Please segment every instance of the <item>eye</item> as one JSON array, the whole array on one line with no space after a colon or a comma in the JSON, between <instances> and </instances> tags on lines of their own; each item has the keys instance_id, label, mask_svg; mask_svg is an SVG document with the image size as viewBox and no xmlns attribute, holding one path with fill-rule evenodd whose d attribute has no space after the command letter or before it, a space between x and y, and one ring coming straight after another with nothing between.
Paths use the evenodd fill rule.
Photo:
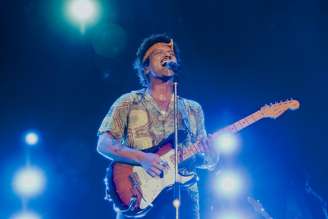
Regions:
<instances>
[{"instance_id":1,"label":"eye","mask_svg":"<svg viewBox=\"0 0 328 219\"><path fill-rule=\"evenodd\" d=\"M162 51L157 51L151 54L152 57L157 57L162 55L165 53Z\"/></svg>"}]
</instances>

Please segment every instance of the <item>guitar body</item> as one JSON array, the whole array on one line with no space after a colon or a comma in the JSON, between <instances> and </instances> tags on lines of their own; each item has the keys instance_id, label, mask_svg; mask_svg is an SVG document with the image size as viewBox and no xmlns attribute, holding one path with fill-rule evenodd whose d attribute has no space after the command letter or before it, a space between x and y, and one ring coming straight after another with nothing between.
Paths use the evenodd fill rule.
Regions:
<instances>
[{"instance_id":1,"label":"guitar body","mask_svg":"<svg viewBox=\"0 0 328 219\"><path fill-rule=\"evenodd\" d=\"M122 213L126 216L143 216L149 211L152 206L152 204L159 195L164 191L171 188L175 182L175 153L171 139L173 137L169 137L168 139L163 141L159 145L143 151L146 152L152 152L158 154L162 160L167 162L169 167L160 177L152 177L140 166L117 162L112 162L107 170L107 175L104 182L107 184L107 192L109 193L111 200L114 204L114 210ZM195 175L183 175L179 174L177 180L181 185L188 186L193 184L197 181Z\"/></svg>"}]
</instances>

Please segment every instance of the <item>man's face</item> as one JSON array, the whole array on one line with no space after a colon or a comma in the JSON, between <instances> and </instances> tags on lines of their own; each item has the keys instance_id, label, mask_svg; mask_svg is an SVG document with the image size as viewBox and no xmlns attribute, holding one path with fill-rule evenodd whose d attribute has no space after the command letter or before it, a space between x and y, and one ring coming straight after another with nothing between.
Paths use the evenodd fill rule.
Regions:
<instances>
[{"instance_id":1,"label":"man's face","mask_svg":"<svg viewBox=\"0 0 328 219\"><path fill-rule=\"evenodd\" d=\"M144 57L144 60L148 58L149 60L149 64L145 69L145 73L148 74L153 77L170 77L174 75L174 72L166 67L164 67L164 64L169 61L173 62L177 62L173 47L173 42L171 39L170 43L157 43L151 46L147 51Z\"/></svg>"}]
</instances>

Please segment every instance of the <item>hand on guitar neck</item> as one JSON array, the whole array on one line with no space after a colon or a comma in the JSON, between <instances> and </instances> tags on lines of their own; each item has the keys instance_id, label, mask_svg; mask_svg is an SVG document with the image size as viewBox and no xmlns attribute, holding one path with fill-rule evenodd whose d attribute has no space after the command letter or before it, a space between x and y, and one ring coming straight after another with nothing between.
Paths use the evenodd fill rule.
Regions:
<instances>
[{"instance_id":1,"label":"hand on guitar neck","mask_svg":"<svg viewBox=\"0 0 328 219\"><path fill-rule=\"evenodd\" d=\"M214 135L210 134L206 137L201 138L197 144L201 154L202 154L207 158L207 162L211 163L203 166L205 167L204 168L212 171L217 164L219 159L219 154L218 150L215 149L215 141L217 140L217 136L215 137ZM202 169L203 167L197 167Z\"/></svg>"}]
</instances>

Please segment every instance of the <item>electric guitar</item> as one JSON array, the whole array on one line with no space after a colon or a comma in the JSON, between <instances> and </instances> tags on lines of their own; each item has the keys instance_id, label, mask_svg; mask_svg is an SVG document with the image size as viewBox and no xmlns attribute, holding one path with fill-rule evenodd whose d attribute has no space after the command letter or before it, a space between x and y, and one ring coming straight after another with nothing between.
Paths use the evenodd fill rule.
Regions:
<instances>
[{"instance_id":1,"label":"electric guitar","mask_svg":"<svg viewBox=\"0 0 328 219\"><path fill-rule=\"evenodd\" d=\"M153 203L160 193L172 187L175 182L175 151L173 147L174 143L173 133L170 137L164 140L159 144L143 151L146 152L150 152L158 154L163 161L167 162L169 168L159 177L151 177L141 166L112 161L107 169L107 173L105 178L106 190L106 199L114 203L114 210L120 212L126 216L141 216L146 214L151 208ZM299 108L299 101L291 99L277 103L263 106L259 110L236 122L224 128L219 130L211 135L215 138L226 132L235 133L252 124L264 118L277 118L289 109L294 110ZM198 153L202 153L202 148L201 143L197 142L180 150L178 155L179 159L179 167L180 169L180 164L189 159ZM180 171L176 181L184 186L188 186L196 181L195 175L182 175Z\"/></svg>"}]
</instances>

